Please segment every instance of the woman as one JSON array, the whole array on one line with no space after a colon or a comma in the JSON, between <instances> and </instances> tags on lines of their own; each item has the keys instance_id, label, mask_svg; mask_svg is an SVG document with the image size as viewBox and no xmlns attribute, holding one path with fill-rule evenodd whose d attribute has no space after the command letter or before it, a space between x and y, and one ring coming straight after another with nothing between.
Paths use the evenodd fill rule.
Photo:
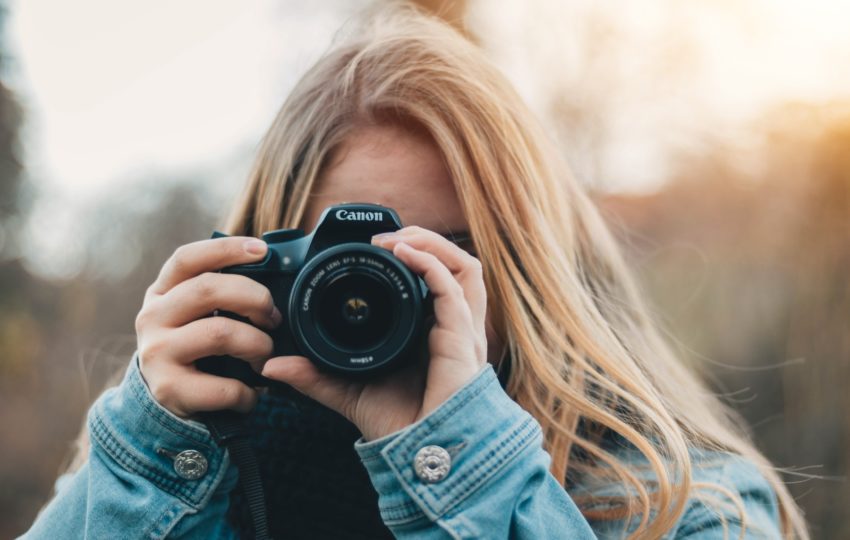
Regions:
<instances>
[{"instance_id":1,"label":"woman","mask_svg":"<svg viewBox=\"0 0 850 540\"><path fill-rule=\"evenodd\" d=\"M245 503L234 488L237 474L228 454L216 446L197 414L229 408L248 413L266 491L271 531L275 537L430 538L634 538L808 538L802 514L773 468L748 439L738 420L678 361L654 325L616 245L598 213L511 87L472 44L446 25L407 7L377 13L345 43L330 51L296 86L266 134L245 190L225 228L233 237L196 242L178 249L149 288L137 320L138 348L122 383L99 398L87 416L91 446L80 469L59 479L55 496L28 533L32 538L63 536L227 537L251 532ZM267 245L250 239L275 228L313 228L324 207L345 201L379 203L396 209L406 227L396 234L372 239L421 275L435 295L436 323L428 336L428 361L363 385L320 373L305 357L272 357L270 331L283 321L266 288L244 276L216 274L217 268L262 260ZM199 372L192 361L215 353L244 358L265 376L292 385L299 393L259 393L238 381ZM236 312L254 324L205 316L216 308ZM416 464L425 455L436 467L427 471Z\"/></svg>"}]
</instances>

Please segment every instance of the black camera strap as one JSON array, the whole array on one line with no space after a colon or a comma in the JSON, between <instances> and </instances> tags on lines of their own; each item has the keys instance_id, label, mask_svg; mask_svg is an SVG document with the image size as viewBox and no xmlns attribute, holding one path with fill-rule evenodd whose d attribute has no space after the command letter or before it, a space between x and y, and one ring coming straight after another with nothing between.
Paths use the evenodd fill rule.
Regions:
<instances>
[{"instance_id":1,"label":"black camera strap","mask_svg":"<svg viewBox=\"0 0 850 540\"><path fill-rule=\"evenodd\" d=\"M216 442L220 446L226 447L239 472L239 483L249 508L254 528L254 539L259 540L271 540L269 534L264 493L257 460L245 430L242 415L236 411L223 410L205 413L202 418Z\"/></svg>"}]
</instances>

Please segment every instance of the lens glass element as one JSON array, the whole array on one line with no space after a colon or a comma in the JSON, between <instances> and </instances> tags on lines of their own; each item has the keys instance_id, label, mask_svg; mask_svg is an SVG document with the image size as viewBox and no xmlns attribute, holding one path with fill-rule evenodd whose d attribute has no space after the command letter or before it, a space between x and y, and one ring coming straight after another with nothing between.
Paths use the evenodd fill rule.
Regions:
<instances>
[{"instance_id":1,"label":"lens glass element","mask_svg":"<svg viewBox=\"0 0 850 540\"><path fill-rule=\"evenodd\" d=\"M394 330L395 314L394 295L389 283L372 272L366 271L348 271L334 277L323 287L317 307L316 320L318 329L331 344L346 351L355 352L371 350L381 345Z\"/></svg>"}]
</instances>

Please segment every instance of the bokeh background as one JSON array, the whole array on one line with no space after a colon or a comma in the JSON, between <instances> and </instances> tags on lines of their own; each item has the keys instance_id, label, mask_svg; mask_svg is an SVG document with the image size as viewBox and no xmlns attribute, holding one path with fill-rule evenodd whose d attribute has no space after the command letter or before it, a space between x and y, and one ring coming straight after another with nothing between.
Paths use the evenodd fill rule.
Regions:
<instances>
[{"instance_id":1,"label":"bokeh background","mask_svg":"<svg viewBox=\"0 0 850 540\"><path fill-rule=\"evenodd\" d=\"M550 132L616 232L657 313L684 360L708 377L714 389L746 417L760 446L780 468L811 523L815 538L850 538L850 416L850 30L850 2L839 0L651 0L624 2L590 0L462 1L420 1L451 21L464 21L469 33L517 87ZM4 2L0 18L0 467L0 538L12 537L27 529L65 463L89 405L134 350L133 319L160 265L178 245L208 237L241 186L260 138L291 86L332 41L337 27L368 3L358 0L304 2L297 0L142 2L18 0Z\"/></svg>"}]
</instances>

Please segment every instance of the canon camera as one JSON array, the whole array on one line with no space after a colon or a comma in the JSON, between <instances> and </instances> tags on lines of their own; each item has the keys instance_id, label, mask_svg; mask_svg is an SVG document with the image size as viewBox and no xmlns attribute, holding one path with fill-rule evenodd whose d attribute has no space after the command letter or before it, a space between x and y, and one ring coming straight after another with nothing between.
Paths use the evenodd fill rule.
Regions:
<instances>
[{"instance_id":1,"label":"canon camera","mask_svg":"<svg viewBox=\"0 0 850 540\"><path fill-rule=\"evenodd\" d=\"M261 236L269 248L262 262L224 268L220 272L244 275L261 283L268 288L285 320L271 333L274 343L274 356L298 355L307 357L322 369L349 376L370 375L391 370L413 359L421 349L429 326L433 324L433 300L425 282L389 251L371 244L372 235L394 231L403 227L394 209L374 204L348 203L328 207L324 210L314 231L307 236L301 229L284 229L267 232ZM274 382L256 373L245 361L225 355L199 359L196 364L201 370L218 375L236 378L252 386L268 386ZM233 313L219 312L218 315L249 321ZM212 238L227 236L217 231Z\"/></svg>"}]
</instances>

